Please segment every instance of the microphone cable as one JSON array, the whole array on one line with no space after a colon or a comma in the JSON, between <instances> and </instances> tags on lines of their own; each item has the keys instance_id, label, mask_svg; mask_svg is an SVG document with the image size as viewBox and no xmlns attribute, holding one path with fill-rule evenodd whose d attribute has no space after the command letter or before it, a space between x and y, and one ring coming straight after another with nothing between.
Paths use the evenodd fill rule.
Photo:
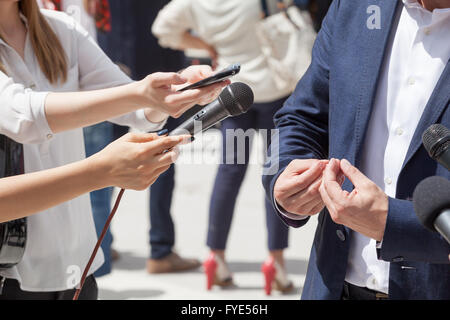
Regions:
<instances>
[{"instance_id":1,"label":"microphone cable","mask_svg":"<svg viewBox=\"0 0 450 320\"><path fill-rule=\"evenodd\" d=\"M78 300L80 294L86 279L89 270L104 238L112 220L117 210L123 195L126 189L121 189L118 195L113 208L107 220L100 236L98 239L95 247L85 268L80 281L79 288L77 288L73 297L73 301Z\"/></svg>"}]
</instances>

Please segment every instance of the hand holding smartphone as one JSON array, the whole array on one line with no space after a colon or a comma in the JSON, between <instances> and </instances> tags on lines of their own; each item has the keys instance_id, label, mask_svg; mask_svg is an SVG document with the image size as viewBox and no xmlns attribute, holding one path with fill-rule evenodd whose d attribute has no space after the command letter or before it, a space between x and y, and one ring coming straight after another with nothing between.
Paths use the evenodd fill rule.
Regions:
<instances>
[{"instance_id":1,"label":"hand holding smartphone","mask_svg":"<svg viewBox=\"0 0 450 320\"><path fill-rule=\"evenodd\" d=\"M229 67L223 70L218 72L214 75L212 76L192 84L182 88L178 90L179 92L192 89L202 88L210 85L216 83L223 81L230 78L234 76L240 72L240 64L234 64Z\"/></svg>"}]
</instances>

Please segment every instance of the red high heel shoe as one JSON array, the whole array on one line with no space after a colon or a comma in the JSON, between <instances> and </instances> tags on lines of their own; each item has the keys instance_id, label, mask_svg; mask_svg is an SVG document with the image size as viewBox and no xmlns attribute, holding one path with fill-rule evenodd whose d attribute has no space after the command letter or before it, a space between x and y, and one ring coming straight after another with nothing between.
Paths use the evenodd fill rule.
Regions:
<instances>
[{"instance_id":1,"label":"red high heel shoe","mask_svg":"<svg viewBox=\"0 0 450 320\"><path fill-rule=\"evenodd\" d=\"M233 285L232 277L225 262L213 252L211 252L208 257L203 264L204 270L207 280L207 290L211 290L214 284L221 287L227 287Z\"/></svg>"},{"instance_id":2,"label":"red high heel shoe","mask_svg":"<svg viewBox=\"0 0 450 320\"><path fill-rule=\"evenodd\" d=\"M265 291L266 295L271 295L272 289L279 291L282 293L286 293L292 291L294 287L292 282L287 279L287 275L285 270L275 261L273 257L269 257L262 266L262 272L264 276L265 284Z\"/></svg>"}]
</instances>

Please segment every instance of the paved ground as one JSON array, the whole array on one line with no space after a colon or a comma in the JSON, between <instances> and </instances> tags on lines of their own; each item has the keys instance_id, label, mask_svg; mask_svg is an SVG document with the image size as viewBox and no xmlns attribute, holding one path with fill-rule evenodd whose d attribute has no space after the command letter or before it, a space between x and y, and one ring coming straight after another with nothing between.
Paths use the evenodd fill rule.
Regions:
<instances>
[{"instance_id":1,"label":"paved ground","mask_svg":"<svg viewBox=\"0 0 450 320\"><path fill-rule=\"evenodd\" d=\"M263 291L263 278L259 268L267 256L263 198L264 196L260 178L261 166L253 163L249 168L237 202L237 206L231 232L229 238L227 254L237 287L232 289L205 291L206 281L201 269L196 271L176 274L150 275L145 272L145 263L149 253L148 234L149 227L148 206L148 192L140 192L126 191L112 228L115 239L114 246L121 254L121 259L116 263L111 274L98 279L101 299L159 299L168 300L191 299L198 300L217 299L224 300L235 299L239 300L252 299L299 299L303 284L316 221L315 217L304 228L290 231L290 247L286 250L287 268L296 288L294 293L287 295L275 294L268 298ZM207 256L208 250L205 244L207 225L209 199L217 168L217 164L187 164L185 155L177 166L176 181L172 214L176 227L176 249L182 256L195 257L202 260ZM217 133L211 132L204 138L210 142L203 146L207 152L214 153L217 149ZM255 159L259 147L255 144L252 159ZM192 147L198 148L202 145L202 141L197 140Z\"/></svg>"}]
</instances>

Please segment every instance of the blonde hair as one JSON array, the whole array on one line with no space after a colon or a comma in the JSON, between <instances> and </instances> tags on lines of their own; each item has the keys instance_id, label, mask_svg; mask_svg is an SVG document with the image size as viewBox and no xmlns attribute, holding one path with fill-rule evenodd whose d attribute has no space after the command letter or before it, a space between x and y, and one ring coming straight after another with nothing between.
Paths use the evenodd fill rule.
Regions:
<instances>
[{"instance_id":1,"label":"blonde hair","mask_svg":"<svg viewBox=\"0 0 450 320\"><path fill-rule=\"evenodd\" d=\"M55 84L60 80L63 84L67 79L67 75L68 69L66 55L64 50L57 36L41 13L35 0L21 0L19 3L19 9L28 21L28 29L29 35L34 52L41 69L50 83ZM0 71L5 72L4 65L0 62Z\"/></svg>"}]
</instances>

